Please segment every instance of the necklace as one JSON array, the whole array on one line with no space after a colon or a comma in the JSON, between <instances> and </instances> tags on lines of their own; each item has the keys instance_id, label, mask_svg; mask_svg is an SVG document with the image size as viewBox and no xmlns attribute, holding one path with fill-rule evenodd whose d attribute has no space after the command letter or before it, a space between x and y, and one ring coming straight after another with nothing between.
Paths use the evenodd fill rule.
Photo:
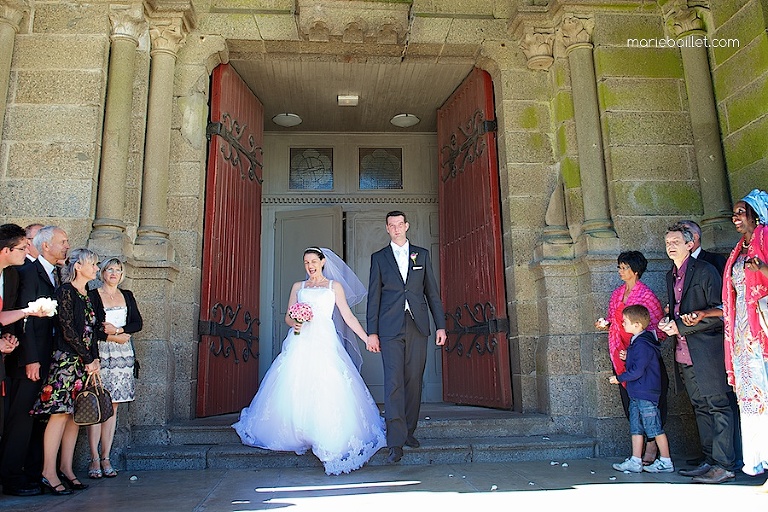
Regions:
<instances>
[{"instance_id":1,"label":"necklace","mask_svg":"<svg viewBox=\"0 0 768 512\"><path fill-rule=\"evenodd\" d=\"M117 292L114 293L110 293L105 287L104 289L104 293L113 301L117 300L116 299L116 294Z\"/></svg>"},{"instance_id":2,"label":"necklace","mask_svg":"<svg viewBox=\"0 0 768 512\"><path fill-rule=\"evenodd\" d=\"M746 250L747 250L750 248L751 244L751 238L749 242L747 242L745 238L742 242L742 248Z\"/></svg>"}]
</instances>

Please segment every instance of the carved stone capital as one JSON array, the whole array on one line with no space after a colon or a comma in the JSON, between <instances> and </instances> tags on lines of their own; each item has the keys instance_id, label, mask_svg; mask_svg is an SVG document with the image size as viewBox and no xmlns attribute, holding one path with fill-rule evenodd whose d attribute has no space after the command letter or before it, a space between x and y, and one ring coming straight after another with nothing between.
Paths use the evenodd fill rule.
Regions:
<instances>
[{"instance_id":1,"label":"carved stone capital","mask_svg":"<svg viewBox=\"0 0 768 512\"><path fill-rule=\"evenodd\" d=\"M161 52L166 53L170 53L175 56L183 44L186 36L180 23L175 20L153 20L150 24L149 30L152 47L151 53Z\"/></svg>"},{"instance_id":2,"label":"carved stone capital","mask_svg":"<svg viewBox=\"0 0 768 512\"><path fill-rule=\"evenodd\" d=\"M689 3L682 1L672 5L666 14L666 26L669 33L675 39L688 36L694 33L706 34L706 24L704 19L704 15L707 10L705 7L698 5L689 5Z\"/></svg>"},{"instance_id":3,"label":"carved stone capital","mask_svg":"<svg viewBox=\"0 0 768 512\"><path fill-rule=\"evenodd\" d=\"M536 32L535 29L526 33L521 39L520 46L527 60L527 68L534 70L546 70L554 63L553 48L555 38L554 30L540 29Z\"/></svg>"},{"instance_id":4,"label":"carved stone capital","mask_svg":"<svg viewBox=\"0 0 768 512\"><path fill-rule=\"evenodd\" d=\"M566 53L578 47L592 47L592 36L594 29L594 19L578 17L574 15L565 15L558 28L558 34Z\"/></svg>"},{"instance_id":5,"label":"carved stone capital","mask_svg":"<svg viewBox=\"0 0 768 512\"><path fill-rule=\"evenodd\" d=\"M15 32L18 32L20 23L25 13L29 7L28 0L0 0L0 23L6 23L12 26Z\"/></svg>"},{"instance_id":6,"label":"carved stone capital","mask_svg":"<svg viewBox=\"0 0 768 512\"><path fill-rule=\"evenodd\" d=\"M138 45L139 39L146 29L147 25L144 15L144 8L139 2L134 4L126 5L119 4L115 5L110 5L110 10L109 17L112 29L111 39L123 38L130 39Z\"/></svg>"},{"instance_id":7,"label":"carved stone capital","mask_svg":"<svg viewBox=\"0 0 768 512\"><path fill-rule=\"evenodd\" d=\"M169 53L175 55L183 44L187 34L197 25L193 6L190 0L145 0L145 11L149 24L149 30L152 47L151 53L160 52Z\"/></svg>"},{"instance_id":8,"label":"carved stone capital","mask_svg":"<svg viewBox=\"0 0 768 512\"><path fill-rule=\"evenodd\" d=\"M344 42L359 43L366 41L375 41L381 44L401 44L405 41L409 26L409 7L407 3L364 0L297 0L297 13L299 32L303 38L310 41L327 41L334 37ZM350 4L356 4L351 9Z\"/></svg>"}]
</instances>

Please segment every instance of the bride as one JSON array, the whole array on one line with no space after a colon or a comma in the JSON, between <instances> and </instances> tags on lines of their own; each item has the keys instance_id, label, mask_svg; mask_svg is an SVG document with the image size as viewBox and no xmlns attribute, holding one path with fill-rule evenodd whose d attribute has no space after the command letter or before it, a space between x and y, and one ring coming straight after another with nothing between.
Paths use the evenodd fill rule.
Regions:
<instances>
[{"instance_id":1,"label":"bride","mask_svg":"<svg viewBox=\"0 0 768 512\"><path fill-rule=\"evenodd\" d=\"M295 283L291 291L288 308L299 302L309 304L313 314L312 319L301 324L286 314L285 321L291 329L284 341L282 350L267 372L256 395L248 408L242 410L239 421L232 425L245 445L280 451L292 451L303 455L309 448L323 462L326 473L336 475L360 468L381 448L386 446L383 420L358 370L362 360L353 332L366 341L367 334L349 307L362 301L366 293L365 288L346 264L329 249L310 247L304 251L304 266L308 276L307 280Z\"/></svg>"}]
</instances>

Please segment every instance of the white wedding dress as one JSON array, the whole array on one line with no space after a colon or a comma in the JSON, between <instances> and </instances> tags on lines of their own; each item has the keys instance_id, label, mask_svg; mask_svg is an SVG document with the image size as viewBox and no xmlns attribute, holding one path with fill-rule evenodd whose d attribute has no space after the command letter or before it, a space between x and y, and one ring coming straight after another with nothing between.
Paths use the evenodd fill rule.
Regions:
<instances>
[{"instance_id":1,"label":"white wedding dress","mask_svg":"<svg viewBox=\"0 0 768 512\"><path fill-rule=\"evenodd\" d=\"M299 336L290 330L283 344L282 350L267 372L256 395L248 408L242 410L239 421L232 426L246 445L279 451L292 451L303 455L309 448L324 463L326 474L348 473L363 466L378 450L386 445L383 419L363 380L343 346L335 329L332 317L335 306L335 292L330 288L305 288L303 283L297 299L312 306L313 319L303 324Z\"/></svg>"}]
</instances>

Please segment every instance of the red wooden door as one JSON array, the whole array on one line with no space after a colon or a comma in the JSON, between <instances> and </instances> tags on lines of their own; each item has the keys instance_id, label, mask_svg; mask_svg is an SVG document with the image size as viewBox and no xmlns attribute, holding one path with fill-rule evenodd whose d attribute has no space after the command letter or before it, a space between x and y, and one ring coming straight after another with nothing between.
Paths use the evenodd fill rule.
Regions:
<instances>
[{"instance_id":1,"label":"red wooden door","mask_svg":"<svg viewBox=\"0 0 768 512\"><path fill-rule=\"evenodd\" d=\"M206 183L198 362L197 416L208 416L238 411L249 403L258 388L259 367L258 360L259 349L258 340L259 313L262 155L263 123L263 106L230 65L220 65L213 71L211 87L211 120L208 127L210 140Z\"/></svg>"},{"instance_id":2,"label":"red wooden door","mask_svg":"<svg viewBox=\"0 0 768 512\"><path fill-rule=\"evenodd\" d=\"M448 339L443 352L443 400L449 402L507 409L512 407L512 398L503 256L501 238L500 198L495 129L495 115L492 79L486 71L475 68L438 111L439 185L441 293L446 310Z\"/></svg>"}]
</instances>

